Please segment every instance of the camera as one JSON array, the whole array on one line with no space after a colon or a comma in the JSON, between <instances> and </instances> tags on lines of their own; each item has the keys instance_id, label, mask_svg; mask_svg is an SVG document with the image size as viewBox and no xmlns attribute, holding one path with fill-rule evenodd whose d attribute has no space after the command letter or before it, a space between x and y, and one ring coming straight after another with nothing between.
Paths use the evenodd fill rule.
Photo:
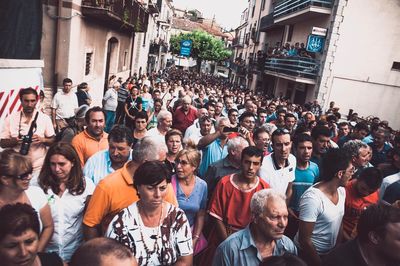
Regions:
<instances>
[{"instance_id":1,"label":"camera","mask_svg":"<svg viewBox=\"0 0 400 266\"><path fill-rule=\"evenodd\" d=\"M239 130L239 128L237 127L224 127L223 130L224 133L231 132L238 132Z\"/></svg>"},{"instance_id":2,"label":"camera","mask_svg":"<svg viewBox=\"0 0 400 266\"><path fill-rule=\"evenodd\" d=\"M27 155L29 152L30 146L32 142L32 136L30 135L26 135L22 136L22 142L20 150L20 154L23 155Z\"/></svg>"}]
</instances>

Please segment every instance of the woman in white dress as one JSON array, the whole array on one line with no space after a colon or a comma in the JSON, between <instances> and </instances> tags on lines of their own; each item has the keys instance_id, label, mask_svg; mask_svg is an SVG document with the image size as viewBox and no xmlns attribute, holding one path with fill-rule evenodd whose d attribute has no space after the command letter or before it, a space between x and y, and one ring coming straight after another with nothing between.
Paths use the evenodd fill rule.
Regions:
<instances>
[{"instance_id":1,"label":"woman in white dress","mask_svg":"<svg viewBox=\"0 0 400 266\"><path fill-rule=\"evenodd\" d=\"M11 149L7 149L0 153L0 208L8 204L24 203L33 207L39 216L41 230L40 231L38 247L39 252L43 251L52 236L54 229L50 207L47 203L47 198L41 189L34 186L30 186L30 182L32 178L32 164L29 158L18 153Z\"/></svg>"},{"instance_id":2,"label":"woman in white dress","mask_svg":"<svg viewBox=\"0 0 400 266\"><path fill-rule=\"evenodd\" d=\"M74 148L68 143L59 142L50 147L45 158L44 163L39 176L39 184L45 193L50 206L55 228L53 236L46 249L49 252L56 252L66 262L68 262L75 250L79 247L83 240L82 223L84 211L94 190L94 185L91 179L84 177L80 164L79 158Z\"/></svg>"},{"instance_id":3,"label":"woman in white dress","mask_svg":"<svg viewBox=\"0 0 400 266\"><path fill-rule=\"evenodd\" d=\"M164 201L167 190L169 172L164 164L158 161L152 161L143 163L136 171L134 177L134 185L138 192L140 200L134 203L117 214L111 222L107 231L106 236L115 239L131 249L137 260L139 265L192 265L193 253L191 229L184 211Z\"/></svg>"}]
</instances>

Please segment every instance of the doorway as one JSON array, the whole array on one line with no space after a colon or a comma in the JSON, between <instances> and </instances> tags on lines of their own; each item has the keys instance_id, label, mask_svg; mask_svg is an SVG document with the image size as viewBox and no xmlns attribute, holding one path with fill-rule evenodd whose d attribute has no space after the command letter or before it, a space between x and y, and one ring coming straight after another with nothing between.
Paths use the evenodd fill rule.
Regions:
<instances>
[{"instance_id":1,"label":"doorway","mask_svg":"<svg viewBox=\"0 0 400 266\"><path fill-rule=\"evenodd\" d=\"M104 88L103 95L104 95L108 88L108 80L111 74L113 74L117 73L118 53L117 48L118 50L118 41L115 37L111 37L113 38L110 38L107 44L107 48L106 65L104 81Z\"/></svg>"}]
</instances>

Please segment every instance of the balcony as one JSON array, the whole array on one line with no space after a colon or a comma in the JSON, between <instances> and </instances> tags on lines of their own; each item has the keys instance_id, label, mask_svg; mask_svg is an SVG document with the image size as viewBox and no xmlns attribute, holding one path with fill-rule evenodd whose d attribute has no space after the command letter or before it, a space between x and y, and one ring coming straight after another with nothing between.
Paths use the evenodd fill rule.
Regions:
<instances>
[{"instance_id":1,"label":"balcony","mask_svg":"<svg viewBox=\"0 0 400 266\"><path fill-rule=\"evenodd\" d=\"M243 47L244 45L244 39L242 38L234 38L232 42L232 47Z\"/></svg>"},{"instance_id":2,"label":"balcony","mask_svg":"<svg viewBox=\"0 0 400 266\"><path fill-rule=\"evenodd\" d=\"M149 0L148 5L148 9L150 14L159 14L160 12L160 7L159 9L158 3L152 2L156 0Z\"/></svg>"},{"instance_id":3,"label":"balcony","mask_svg":"<svg viewBox=\"0 0 400 266\"><path fill-rule=\"evenodd\" d=\"M301 57L295 56L297 57L274 58L274 57L267 58L265 62L265 73L274 76L290 80L297 82L309 84L316 84L316 79L318 75L320 62L314 59L305 57Z\"/></svg>"},{"instance_id":4,"label":"balcony","mask_svg":"<svg viewBox=\"0 0 400 266\"><path fill-rule=\"evenodd\" d=\"M87 18L107 27L112 27L116 29L131 32L133 31L138 32L144 32L147 30L148 20L148 14L144 7L135 0L82 0L82 14Z\"/></svg>"},{"instance_id":5,"label":"balcony","mask_svg":"<svg viewBox=\"0 0 400 266\"><path fill-rule=\"evenodd\" d=\"M230 65L231 70L235 72L237 76L245 76L247 72L246 65L245 66L244 62L240 63L236 62L231 62Z\"/></svg>"},{"instance_id":6,"label":"balcony","mask_svg":"<svg viewBox=\"0 0 400 266\"><path fill-rule=\"evenodd\" d=\"M281 28L282 28L283 30L284 26L275 24L274 19L274 13L271 13L261 18L260 22L260 26L259 31L261 32L265 32L269 30Z\"/></svg>"},{"instance_id":7,"label":"balcony","mask_svg":"<svg viewBox=\"0 0 400 266\"><path fill-rule=\"evenodd\" d=\"M306 19L308 20L322 15L331 14L331 10L333 5L333 0L281 0L275 4L273 13L274 23L282 25L287 24L294 24L298 22Z\"/></svg>"},{"instance_id":8,"label":"balcony","mask_svg":"<svg viewBox=\"0 0 400 266\"><path fill-rule=\"evenodd\" d=\"M160 49L160 45L156 43L151 43L149 49L149 53L150 55L154 55L158 56L159 54Z\"/></svg>"}]
</instances>

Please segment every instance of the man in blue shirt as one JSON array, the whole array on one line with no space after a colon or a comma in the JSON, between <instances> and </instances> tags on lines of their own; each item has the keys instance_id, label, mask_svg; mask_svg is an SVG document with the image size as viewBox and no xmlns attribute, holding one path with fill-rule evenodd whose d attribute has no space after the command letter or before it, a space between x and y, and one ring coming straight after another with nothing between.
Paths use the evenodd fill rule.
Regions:
<instances>
[{"instance_id":1,"label":"man in blue shirt","mask_svg":"<svg viewBox=\"0 0 400 266\"><path fill-rule=\"evenodd\" d=\"M287 223L288 213L284 195L271 189L264 189L255 193L251 200L250 207L252 216L252 220L247 227L233 234L220 244L216 251L213 261L213 266L225 265L223 266L236 265L257 266L265 259L271 256L279 256L285 253L297 254L297 249L291 240L287 237L283 235Z\"/></svg>"},{"instance_id":2,"label":"man in blue shirt","mask_svg":"<svg viewBox=\"0 0 400 266\"><path fill-rule=\"evenodd\" d=\"M307 134L303 133L295 137L294 142L295 151L296 157L296 162L295 179L292 186L292 195L291 200L289 204L289 221L285 233L286 236L293 238L297 232L299 222L298 218L299 212L299 206L300 198L307 189L314 184L318 180L319 176L319 170L318 165L310 161L311 156L313 151L313 144L311 136Z\"/></svg>"},{"instance_id":3,"label":"man in blue shirt","mask_svg":"<svg viewBox=\"0 0 400 266\"><path fill-rule=\"evenodd\" d=\"M127 161L132 159L131 154L131 148L133 141L133 134L131 130L127 127L123 125L118 125L113 127L108 136L109 149L99 151L90 157L85 164L83 170L84 176L90 178L96 186L100 181L102 179L108 175L121 168Z\"/></svg>"}]
</instances>

